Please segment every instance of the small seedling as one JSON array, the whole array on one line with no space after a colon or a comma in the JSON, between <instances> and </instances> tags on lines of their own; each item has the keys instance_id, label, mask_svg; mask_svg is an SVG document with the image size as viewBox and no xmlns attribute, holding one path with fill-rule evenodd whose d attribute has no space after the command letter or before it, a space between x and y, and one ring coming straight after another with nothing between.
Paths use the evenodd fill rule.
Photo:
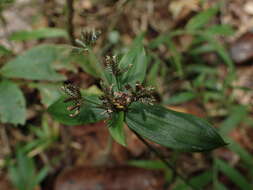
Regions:
<instances>
[{"instance_id":1,"label":"small seedling","mask_svg":"<svg viewBox=\"0 0 253 190\"><path fill-rule=\"evenodd\" d=\"M27 156L27 154L22 150L18 150L16 154L16 158L15 162L11 162L9 165L8 170L9 176L14 186L19 190L34 190L41 182L46 176L48 172L48 168L46 167L45 167L38 172L37 173L35 163L33 158Z\"/></svg>"}]
</instances>

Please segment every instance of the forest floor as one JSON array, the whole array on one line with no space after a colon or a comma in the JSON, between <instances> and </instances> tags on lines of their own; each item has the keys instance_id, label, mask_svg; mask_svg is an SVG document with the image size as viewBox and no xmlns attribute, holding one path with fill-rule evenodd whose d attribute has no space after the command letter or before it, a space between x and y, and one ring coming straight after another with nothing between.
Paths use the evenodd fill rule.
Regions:
<instances>
[{"instance_id":1,"label":"forest floor","mask_svg":"<svg viewBox=\"0 0 253 190\"><path fill-rule=\"evenodd\" d=\"M207 119L211 122L230 144L208 153L181 153L153 144L157 148L162 152L175 167L177 171L192 181L202 189L227 189L231 190L246 189L253 186L253 87L253 2L249 0L182 0L139 0L135 1L129 0L70 0L65 1L61 0L17 0L13 2L0 5L0 63L1 67L26 51L42 44L66 45L71 48L75 43L67 38L73 39L80 38L81 31L86 28L94 28L101 31L101 35L94 48L99 60L103 60L106 55L120 54L126 51L128 47L139 33L145 32L144 44L150 57L149 72L146 83L155 87L159 102L171 109L196 115ZM16 190L8 178L10 169L8 162L16 159L15 154L18 145L30 147L28 156L33 159L37 170L46 167L50 168L40 185L36 185L36 190L97 190L101 189L112 190L158 190L163 189L170 190L189 189L183 182L164 166L157 159L130 130L126 128L128 146L124 147L112 141L104 121L94 124L82 126L66 126L54 121L46 111L49 105L60 96L59 87L61 83L57 81L52 83L43 81L28 79L14 79L24 94L26 102L25 124L14 125L9 123L0 123L0 190ZM54 69L82 88L97 88L98 80L89 72L84 64L72 62L70 66L57 60ZM203 23L200 29L196 27L192 32L185 32L190 20L198 15L202 18L195 25ZM46 32L25 34L21 31L35 31L42 28L54 28L62 30L54 35ZM201 15L204 11L218 7L212 18L205 20L206 14ZM73 2L73 22L69 22L69 7L66 2ZM182 34L169 39L165 36L180 30ZM1 53L2 46L11 52L7 54ZM207 36L200 36L199 32L206 32ZM0 116L3 111L0 104Z\"/></svg>"}]
</instances>

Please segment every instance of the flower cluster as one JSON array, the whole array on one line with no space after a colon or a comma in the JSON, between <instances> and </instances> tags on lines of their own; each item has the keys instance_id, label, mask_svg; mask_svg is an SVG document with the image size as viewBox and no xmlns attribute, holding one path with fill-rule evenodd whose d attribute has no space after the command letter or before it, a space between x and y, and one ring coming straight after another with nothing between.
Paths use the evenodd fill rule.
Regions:
<instances>
[{"instance_id":1,"label":"flower cluster","mask_svg":"<svg viewBox=\"0 0 253 190\"><path fill-rule=\"evenodd\" d=\"M80 39L76 39L77 44L79 44L82 48L87 49L89 47L90 47L95 44L95 43L99 37L101 33L100 31L96 31L95 29L86 28L81 31L81 37Z\"/></svg>"},{"instance_id":2,"label":"flower cluster","mask_svg":"<svg viewBox=\"0 0 253 190\"><path fill-rule=\"evenodd\" d=\"M132 67L132 64L129 64L128 67L124 68L125 69L120 69L118 63L118 59L115 55L113 56L106 56L105 61L106 71L111 74L117 77L118 76L122 75L125 72Z\"/></svg>"},{"instance_id":3,"label":"flower cluster","mask_svg":"<svg viewBox=\"0 0 253 190\"><path fill-rule=\"evenodd\" d=\"M121 79L125 72L132 68L132 64L128 64L125 68L120 68L117 57L115 56L106 56L105 61L105 72L110 75L116 79L115 81L110 83L108 80L106 84L103 80L101 83L103 94L100 98L101 102L101 105L97 105L97 107L104 109L106 113L110 115L115 112L128 111L129 106L134 102L140 102L148 104L152 104L155 100L154 95L153 97L154 92L154 88L148 87L144 87L140 82L136 82L135 86L128 85L130 84L124 85L120 84ZM70 114L71 118L79 114L82 103L85 98L82 98L79 88L70 83L65 83L63 87L64 92L70 97L65 100L65 102L73 101L74 105L67 108L70 111L76 110L73 114ZM81 39L76 41L83 47L81 49L93 45L101 33L94 30L86 29L81 34ZM113 87L117 86L117 88Z\"/></svg>"},{"instance_id":4,"label":"flower cluster","mask_svg":"<svg viewBox=\"0 0 253 190\"><path fill-rule=\"evenodd\" d=\"M140 102L148 104L153 104L154 101L155 103L155 99L153 95L154 93L154 88L148 87L147 88L138 82L135 84L135 88L133 88L129 85L125 85L124 91L114 91L113 88L113 84L109 87L105 87L103 83L102 84L102 89L104 93L105 94L100 97L100 99L102 102L102 108L106 110L106 113L110 114L114 112L125 111L127 111L130 105L134 102Z\"/></svg>"},{"instance_id":5,"label":"flower cluster","mask_svg":"<svg viewBox=\"0 0 253 190\"><path fill-rule=\"evenodd\" d=\"M76 111L73 113L68 115L71 117L74 117L78 115L80 112L81 106L83 103L83 101L81 93L79 88L71 83L72 82L66 81L63 86L62 89L65 93L65 94L69 96L68 98L63 101L66 103L72 101L73 101L74 105L68 106L67 109L69 111Z\"/></svg>"}]
</instances>

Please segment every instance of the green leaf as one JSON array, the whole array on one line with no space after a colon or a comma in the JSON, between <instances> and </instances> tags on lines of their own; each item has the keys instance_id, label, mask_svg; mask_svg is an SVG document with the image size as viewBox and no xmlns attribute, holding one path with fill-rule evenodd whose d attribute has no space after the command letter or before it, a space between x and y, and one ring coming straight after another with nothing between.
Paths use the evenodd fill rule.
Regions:
<instances>
[{"instance_id":1,"label":"green leaf","mask_svg":"<svg viewBox=\"0 0 253 190\"><path fill-rule=\"evenodd\" d=\"M209 22L211 18L212 18L216 15L219 10L218 7L214 7L216 8L211 8L204 11L191 18L188 22L186 26L186 30L196 30L203 27L203 26Z\"/></svg>"},{"instance_id":2,"label":"green leaf","mask_svg":"<svg viewBox=\"0 0 253 190\"><path fill-rule=\"evenodd\" d=\"M47 167L45 167L41 169L37 175L34 181L34 185L37 186L35 185L40 184L47 175L49 171L49 168Z\"/></svg>"},{"instance_id":3,"label":"green leaf","mask_svg":"<svg viewBox=\"0 0 253 190\"><path fill-rule=\"evenodd\" d=\"M226 145L226 144L220 136L216 131L209 123L202 119L191 115L173 111L160 106L147 105L140 103L135 103L131 105L129 112L126 115L126 122L129 127L136 132L144 137L148 139L164 146L179 150L186 151L197 152L202 151L206 151Z\"/></svg>"},{"instance_id":4,"label":"green leaf","mask_svg":"<svg viewBox=\"0 0 253 190\"><path fill-rule=\"evenodd\" d=\"M161 34L153 40L150 41L152 42L150 42L148 47L151 49L155 49L156 48L160 45L167 42L171 39L170 35L167 33L163 34Z\"/></svg>"},{"instance_id":5,"label":"green leaf","mask_svg":"<svg viewBox=\"0 0 253 190\"><path fill-rule=\"evenodd\" d=\"M191 64L193 65L189 65L187 68L187 72L191 73L195 73L204 74L202 73L206 74L210 74L213 75L218 74L217 69L213 68L215 67L206 66L208 65L196 64Z\"/></svg>"},{"instance_id":6,"label":"green leaf","mask_svg":"<svg viewBox=\"0 0 253 190\"><path fill-rule=\"evenodd\" d=\"M154 56L153 56L155 60L154 64L152 65L148 74L147 73L146 81L147 85L157 87L159 84L158 78L160 67L161 69L161 65L162 63L160 59Z\"/></svg>"},{"instance_id":7,"label":"green leaf","mask_svg":"<svg viewBox=\"0 0 253 190\"><path fill-rule=\"evenodd\" d=\"M113 113L112 117L108 122L109 131L114 140L120 144L124 146L126 146L126 140L124 132L124 112L121 112L117 113Z\"/></svg>"},{"instance_id":8,"label":"green leaf","mask_svg":"<svg viewBox=\"0 0 253 190\"><path fill-rule=\"evenodd\" d=\"M212 172L208 171L206 172L205 172L201 174L190 179L189 182L191 184L195 187L198 187L198 189L204 189L205 186L212 181ZM184 183L182 183L178 184L175 188L172 189L175 190L188 190L189 188L189 186L188 185Z\"/></svg>"},{"instance_id":9,"label":"green leaf","mask_svg":"<svg viewBox=\"0 0 253 190\"><path fill-rule=\"evenodd\" d=\"M234 107L233 107L231 111L230 112L229 117L221 124L220 128L220 132L222 135L226 135L231 131L237 127L240 123L242 121L246 118L247 114L247 110L245 106L239 105Z\"/></svg>"},{"instance_id":10,"label":"green leaf","mask_svg":"<svg viewBox=\"0 0 253 190\"><path fill-rule=\"evenodd\" d=\"M128 161L128 164L131 166L147 169L156 170L167 169L167 167L162 161L156 160L130 160L132 161Z\"/></svg>"},{"instance_id":11,"label":"green leaf","mask_svg":"<svg viewBox=\"0 0 253 190\"><path fill-rule=\"evenodd\" d=\"M33 83L28 86L34 87L38 89L40 93L41 99L42 104L43 104L47 107L48 107L62 96L62 94L60 90L60 86L59 84L43 83Z\"/></svg>"},{"instance_id":12,"label":"green leaf","mask_svg":"<svg viewBox=\"0 0 253 190\"><path fill-rule=\"evenodd\" d=\"M196 55L212 52L215 52L216 51L214 46L210 44L205 44L201 45L196 46L198 47L193 48L190 50L190 54L197 56Z\"/></svg>"},{"instance_id":13,"label":"green leaf","mask_svg":"<svg viewBox=\"0 0 253 190\"><path fill-rule=\"evenodd\" d=\"M232 151L239 155L241 160L245 163L248 168L253 168L253 156L242 146L232 139L231 138L227 139L229 138L225 139L228 140L229 144L228 148Z\"/></svg>"},{"instance_id":14,"label":"green leaf","mask_svg":"<svg viewBox=\"0 0 253 190\"><path fill-rule=\"evenodd\" d=\"M54 45L56 49L57 53L57 57L54 63L55 64L52 64L53 69L57 71L60 70L64 70L70 71L74 73L77 73L78 71L78 69L74 62L72 58L72 48L69 47L64 45Z\"/></svg>"},{"instance_id":15,"label":"green leaf","mask_svg":"<svg viewBox=\"0 0 253 190\"><path fill-rule=\"evenodd\" d=\"M82 91L85 95L86 94L90 95L88 94L93 95L103 95L104 93L95 85L94 85L90 86L91 87L84 89L86 90L82 90Z\"/></svg>"},{"instance_id":16,"label":"green leaf","mask_svg":"<svg viewBox=\"0 0 253 190\"><path fill-rule=\"evenodd\" d=\"M54 103L48 108L48 112L52 115L54 119L66 125L72 126L88 124L97 122L106 118L106 114L101 114L105 111L101 108L97 108L96 105L86 102L84 102L81 108L80 113L75 117L70 117L69 115L71 112L67 110L67 107L73 105L72 102L65 103L64 101L67 97L62 97ZM86 96L85 98L98 102L100 101L97 96Z\"/></svg>"},{"instance_id":17,"label":"green leaf","mask_svg":"<svg viewBox=\"0 0 253 190\"><path fill-rule=\"evenodd\" d=\"M130 49L128 53L126 53L120 61L119 63L119 67L122 69L127 69L127 72L124 73L121 79L121 84L123 85L129 83L127 84L135 85L136 81L143 82L144 79L146 74L147 65L147 61L146 54L144 48L142 44L142 40L143 36L139 36L135 41Z\"/></svg>"},{"instance_id":18,"label":"green leaf","mask_svg":"<svg viewBox=\"0 0 253 190\"><path fill-rule=\"evenodd\" d=\"M1 0L0 3L0 11L2 11L5 7L10 6L13 2L14 4L15 0Z\"/></svg>"},{"instance_id":19,"label":"green leaf","mask_svg":"<svg viewBox=\"0 0 253 190\"><path fill-rule=\"evenodd\" d=\"M175 66L179 76L182 77L184 73L183 72L183 66L182 64L183 60L182 62L183 58L182 55L177 49L171 37L167 42L167 44L169 48L169 49L172 53L172 56L170 58L171 61Z\"/></svg>"},{"instance_id":20,"label":"green leaf","mask_svg":"<svg viewBox=\"0 0 253 190\"><path fill-rule=\"evenodd\" d=\"M196 187L203 187L207 185L208 183L212 182L212 179L213 175L211 171L206 171L201 174L197 176L193 177L190 179L190 183L194 185Z\"/></svg>"},{"instance_id":21,"label":"green leaf","mask_svg":"<svg viewBox=\"0 0 253 190\"><path fill-rule=\"evenodd\" d=\"M72 53L71 56L71 60L80 66L82 70L86 72L96 78L98 78L102 77L102 73L101 75L103 69L101 65L96 57L92 51L93 50L89 50L89 53L86 55L85 55L78 53Z\"/></svg>"},{"instance_id":22,"label":"green leaf","mask_svg":"<svg viewBox=\"0 0 253 190\"><path fill-rule=\"evenodd\" d=\"M31 80L36 80L59 81L67 79L63 76L57 73L56 72L53 68L53 63L57 61L59 55L61 55L62 48L59 48L59 46L49 45L41 45L27 51L9 62L5 65L3 67L0 71L0 74L8 78L19 78Z\"/></svg>"},{"instance_id":23,"label":"green leaf","mask_svg":"<svg viewBox=\"0 0 253 190\"><path fill-rule=\"evenodd\" d=\"M2 45L0 45L0 56L3 55L8 55L12 54L11 50L8 49Z\"/></svg>"},{"instance_id":24,"label":"green leaf","mask_svg":"<svg viewBox=\"0 0 253 190\"><path fill-rule=\"evenodd\" d=\"M234 30L233 29L230 25L224 24L220 25L214 25L207 28L206 32L207 32L212 35L217 35L230 36L234 34Z\"/></svg>"},{"instance_id":25,"label":"green leaf","mask_svg":"<svg viewBox=\"0 0 253 190\"><path fill-rule=\"evenodd\" d=\"M234 64L232 60L226 50L224 46L218 41L213 39L213 37L212 37L207 33L203 33L202 37L207 41L208 41L209 45L210 45L209 47L217 52L217 53L223 60L225 64L229 67L230 71L233 71L234 67Z\"/></svg>"},{"instance_id":26,"label":"green leaf","mask_svg":"<svg viewBox=\"0 0 253 190\"><path fill-rule=\"evenodd\" d=\"M219 182L216 183L214 188L216 189L214 190L228 190L226 187L226 186Z\"/></svg>"},{"instance_id":27,"label":"green leaf","mask_svg":"<svg viewBox=\"0 0 253 190\"><path fill-rule=\"evenodd\" d=\"M19 150L18 150L16 154L17 162L9 167L9 171L8 171L10 179L15 187L20 190L32 190L31 185L31 179L27 180L29 178L33 176L34 176L35 171L34 170L34 163L32 159L26 156L24 152Z\"/></svg>"},{"instance_id":28,"label":"green leaf","mask_svg":"<svg viewBox=\"0 0 253 190\"><path fill-rule=\"evenodd\" d=\"M169 98L169 99L164 102L166 104L179 104L187 102L195 98L196 96L196 94L192 92L188 91L189 92L182 92Z\"/></svg>"},{"instance_id":29,"label":"green leaf","mask_svg":"<svg viewBox=\"0 0 253 190\"><path fill-rule=\"evenodd\" d=\"M17 147L18 151L16 153L16 162L11 164L9 167L9 175L12 182L17 189L22 190L34 190L34 189L46 176L48 172L48 169L43 168L45 169L40 170L40 172L36 173L36 167L34 159L27 156L23 149L19 150L20 147Z\"/></svg>"},{"instance_id":30,"label":"green leaf","mask_svg":"<svg viewBox=\"0 0 253 190\"><path fill-rule=\"evenodd\" d=\"M26 31L24 30L15 32L10 35L9 40L18 41L32 40L34 39L49 38L62 37L66 38L68 37L67 33L64 29L54 28L39 28L41 29L37 29L30 31Z\"/></svg>"},{"instance_id":31,"label":"green leaf","mask_svg":"<svg viewBox=\"0 0 253 190\"><path fill-rule=\"evenodd\" d=\"M221 160L217 159L216 162L217 165L220 171L221 171L235 183L240 189L245 190L253 189L253 186L245 179L243 175L240 174L237 170L233 168L228 164L225 162Z\"/></svg>"},{"instance_id":32,"label":"green leaf","mask_svg":"<svg viewBox=\"0 0 253 190\"><path fill-rule=\"evenodd\" d=\"M25 190L25 185L24 187L25 183L24 185L22 178L21 180L20 177L18 173L17 172L16 168L12 166L11 165L8 169L8 174L10 179L12 183L17 189L21 190Z\"/></svg>"},{"instance_id":33,"label":"green leaf","mask_svg":"<svg viewBox=\"0 0 253 190\"><path fill-rule=\"evenodd\" d=\"M157 170L162 170L164 173L164 177L166 181L167 182L171 182L171 181L173 177L173 171L167 167L164 163L164 162L157 160L130 160L129 162L128 160L128 165L135 167L144 168L144 169Z\"/></svg>"},{"instance_id":34,"label":"green leaf","mask_svg":"<svg viewBox=\"0 0 253 190\"><path fill-rule=\"evenodd\" d=\"M5 80L0 82L0 122L3 123L22 124L26 123L25 122L26 116L25 99L23 94L19 87L14 83L10 81Z\"/></svg>"}]
</instances>

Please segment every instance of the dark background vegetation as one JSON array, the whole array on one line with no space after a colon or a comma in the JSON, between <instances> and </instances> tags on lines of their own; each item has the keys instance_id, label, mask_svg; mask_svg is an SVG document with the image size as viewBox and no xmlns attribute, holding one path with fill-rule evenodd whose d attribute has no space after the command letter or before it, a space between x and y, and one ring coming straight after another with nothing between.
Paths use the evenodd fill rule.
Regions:
<instances>
[{"instance_id":1,"label":"dark background vegetation","mask_svg":"<svg viewBox=\"0 0 253 190\"><path fill-rule=\"evenodd\" d=\"M82 88L99 93L97 74L98 65L93 56L83 53L75 57L71 51L83 28L95 28L102 32L94 48L95 57L103 64L105 55L123 55L135 37L144 32L145 34L144 42L149 61L146 83L155 87L158 101L167 107L175 110L193 114L208 119L230 145L210 152L202 153L183 153L153 145L159 149L181 174L188 178L193 184L201 189L230 190L253 190L253 119L252 115L253 93L253 33L253 3L249 0L158 0L46 0L1 0L0 7L0 152L0 190L77 190L84 189L93 190L98 189L154 190L166 189L181 190L190 189L157 159L131 132L127 131L128 147L123 147L112 141L104 122L82 126L65 126L53 120L46 109L61 96L60 86L64 80L69 79ZM26 154L19 151L24 149Z\"/></svg>"}]
</instances>

